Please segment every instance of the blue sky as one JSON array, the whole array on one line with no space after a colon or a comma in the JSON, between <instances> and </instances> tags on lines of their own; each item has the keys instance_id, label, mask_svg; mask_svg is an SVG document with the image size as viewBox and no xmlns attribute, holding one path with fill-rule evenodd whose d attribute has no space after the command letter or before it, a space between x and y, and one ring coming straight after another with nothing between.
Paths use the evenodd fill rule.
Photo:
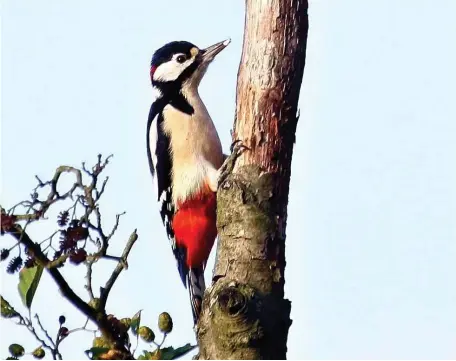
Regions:
<instances>
[{"instance_id":1,"label":"blue sky","mask_svg":"<svg viewBox=\"0 0 456 361\"><path fill-rule=\"evenodd\" d=\"M456 357L456 104L455 2L451 0L416 1L310 0L310 27L305 74L299 106L301 114L293 160L287 235L286 295L292 302L292 325L289 336L289 359L445 359ZM153 50L172 40L189 40L202 48L231 36L232 43L213 63L201 85L201 94L219 131L224 148L228 150L234 112L236 79L242 43L244 12L243 2L187 1L56 1L6 0L2 2L2 42L1 203L9 206L27 196L35 184L34 174L47 178L59 164L79 165L81 161L93 162L98 153L115 154L108 171L111 178L102 206L108 226L117 212L127 211L112 249L119 253L128 234L137 227L140 238L132 252L129 270L118 279L107 308L120 317L132 316L140 308L147 323L154 325L158 313L167 310L175 319L175 329L168 339L171 345L193 342L190 307L155 205L145 148L145 126L151 99L149 64ZM64 313L71 328L81 326L84 320L62 298L47 275L38 291L32 312L42 313L45 324L55 333L58 315ZM20 340L31 349L37 344L12 323L0 320L0 355L5 355L9 343ZM66 359L84 358L82 351L92 342L90 333L80 333L61 347ZM19 309L20 301L16 293L17 277L6 275L2 264L1 293ZM78 292L84 295L81 268L65 267L65 274ZM103 281L114 266L108 262L95 268L96 280ZM46 238L52 225L32 228L35 238ZM209 263L207 274L210 278L213 261Z\"/></svg>"}]
</instances>

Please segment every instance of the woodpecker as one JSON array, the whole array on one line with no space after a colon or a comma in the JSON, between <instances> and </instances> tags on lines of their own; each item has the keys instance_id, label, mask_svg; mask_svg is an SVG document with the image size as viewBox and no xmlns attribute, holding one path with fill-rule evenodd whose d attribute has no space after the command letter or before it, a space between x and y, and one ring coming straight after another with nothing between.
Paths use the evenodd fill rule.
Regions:
<instances>
[{"instance_id":1,"label":"woodpecker","mask_svg":"<svg viewBox=\"0 0 456 361\"><path fill-rule=\"evenodd\" d=\"M210 64L218 54L231 42L227 39L202 50L188 41L175 41L167 44L155 51L151 60L150 75L154 96L147 123L147 151L150 169L156 188L160 214L177 263L178 270L184 286L188 287L192 309L194 324L196 325L201 308L202 297L205 289L204 272L205 266L217 235L216 222L216 194L219 178L225 163L229 158L223 154L220 140L212 120L198 92L199 85Z\"/></svg>"}]
</instances>

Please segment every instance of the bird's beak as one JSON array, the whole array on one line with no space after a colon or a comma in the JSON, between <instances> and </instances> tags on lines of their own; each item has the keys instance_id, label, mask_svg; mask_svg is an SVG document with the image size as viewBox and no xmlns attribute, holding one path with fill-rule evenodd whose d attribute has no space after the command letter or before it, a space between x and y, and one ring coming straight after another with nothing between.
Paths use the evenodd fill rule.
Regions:
<instances>
[{"instance_id":1,"label":"bird's beak","mask_svg":"<svg viewBox=\"0 0 456 361\"><path fill-rule=\"evenodd\" d=\"M228 46L231 41L231 39L227 39L227 40L220 42L201 50L201 54L203 63L209 63L214 59L216 55L222 51L226 46Z\"/></svg>"}]
</instances>

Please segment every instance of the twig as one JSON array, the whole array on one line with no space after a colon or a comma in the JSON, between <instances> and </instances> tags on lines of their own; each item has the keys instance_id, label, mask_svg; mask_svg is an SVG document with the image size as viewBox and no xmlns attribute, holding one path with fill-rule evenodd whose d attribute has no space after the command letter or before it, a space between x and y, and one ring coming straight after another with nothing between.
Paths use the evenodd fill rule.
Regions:
<instances>
[{"instance_id":1,"label":"twig","mask_svg":"<svg viewBox=\"0 0 456 361\"><path fill-rule=\"evenodd\" d=\"M33 325L33 324L32 320L21 315L19 312L15 311L16 315L19 319L19 320L18 324L26 327L27 329L35 338L41 345L43 347L49 350L53 355L54 359L56 359L55 350L55 345L53 341L49 336L48 334L41 325L39 322L39 324L41 329L45 334L48 338L52 345L48 345L37 333Z\"/></svg>"},{"instance_id":2,"label":"twig","mask_svg":"<svg viewBox=\"0 0 456 361\"><path fill-rule=\"evenodd\" d=\"M155 346L159 349L162 347L165 341L168 334L169 333L165 333L162 340L160 344L154 341L153 342Z\"/></svg>"},{"instance_id":3,"label":"twig","mask_svg":"<svg viewBox=\"0 0 456 361\"><path fill-rule=\"evenodd\" d=\"M79 169L69 166L61 166L57 168L53 178L49 181L43 183L37 175L36 177L39 183L39 185L35 188L35 192L40 188L42 188L48 185L52 188L46 200L42 202L36 199L36 203L40 203L41 207L35 214L39 219L48 210L51 205L57 201L64 200L72 196L75 190L79 188L83 189L82 174ZM58 181L63 173L72 173L76 176L76 180L70 189L61 196L57 190L57 185Z\"/></svg>"},{"instance_id":4,"label":"twig","mask_svg":"<svg viewBox=\"0 0 456 361\"><path fill-rule=\"evenodd\" d=\"M19 206L27 207L27 206L29 207L33 204L29 201L21 201L12 207L8 210L8 214L13 214L16 208Z\"/></svg>"},{"instance_id":5,"label":"twig","mask_svg":"<svg viewBox=\"0 0 456 361\"><path fill-rule=\"evenodd\" d=\"M126 213L124 212L121 213L116 215L116 221L114 226L112 230L108 236L107 237L108 240L112 238L112 237L115 233L117 230L119 225L120 217Z\"/></svg>"},{"instance_id":6,"label":"twig","mask_svg":"<svg viewBox=\"0 0 456 361\"><path fill-rule=\"evenodd\" d=\"M92 270L93 262L95 261L88 261L86 264L87 269L86 278L87 281L85 287L88 292L90 299L91 302L95 297L93 292L92 283Z\"/></svg>"},{"instance_id":7,"label":"twig","mask_svg":"<svg viewBox=\"0 0 456 361\"><path fill-rule=\"evenodd\" d=\"M46 337L50 342L54 348L56 347L54 342L50 336L47 331L43 326L38 315L39 314L35 314L35 316L34 316L37 321L38 325L43 333L44 333Z\"/></svg>"},{"instance_id":8,"label":"twig","mask_svg":"<svg viewBox=\"0 0 456 361\"><path fill-rule=\"evenodd\" d=\"M132 248L138 237L136 229L130 236L122 254L121 259L112 273L105 286L101 288L100 297L100 309L104 310L108 296L116 280L124 268L125 268L128 256Z\"/></svg>"},{"instance_id":9,"label":"twig","mask_svg":"<svg viewBox=\"0 0 456 361\"><path fill-rule=\"evenodd\" d=\"M42 241L40 242L40 246L41 245L47 241L49 241L49 243L43 250L44 252L47 248L51 247L52 249L52 243L54 236L61 232L59 231L61 230L57 230L48 237Z\"/></svg>"},{"instance_id":10,"label":"twig","mask_svg":"<svg viewBox=\"0 0 456 361\"><path fill-rule=\"evenodd\" d=\"M46 267L50 262L48 258L43 254L39 248L30 238L27 233L23 232L22 227L16 224L9 232L12 236L18 239L22 238L21 243L25 245L33 254L37 262L41 265L46 268L48 272L57 284L63 296L81 312L91 320L96 323L102 333L107 336L107 338L115 342L117 341L109 324L105 313L94 309L81 299L71 288L63 277L59 270L55 267L51 268ZM125 349L123 345L120 349Z\"/></svg>"},{"instance_id":11,"label":"twig","mask_svg":"<svg viewBox=\"0 0 456 361\"><path fill-rule=\"evenodd\" d=\"M165 333L161 343L160 342L159 348L161 348L165 341L168 334L169 333Z\"/></svg>"},{"instance_id":12,"label":"twig","mask_svg":"<svg viewBox=\"0 0 456 361\"><path fill-rule=\"evenodd\" d=\"M22 238L21 243L25 245L39 263L42 266L46 268L59 287L63 295L77 308L82 312L91 316L88 316L96 320L96 315L93 309L89 306L78 296L74 292L63 277L58 269L54 268L47 268L48 264L52 262L42 253L40 249L30 238L26 232L24 232L21 226L17 224L15 224L9 233L18 240Z\"/></svg>"},{"instance_id":13,"label":"twig","mask_svg":"<svg viewBox=\"0 0 456 361\"><path fill-rule=\"evenodd\" d=\"M89 319L87 318L85 323L84 326L67 331L69 336L72 332L73 333L81 331L85 331L90 332L96 334L97 330L93 330L87 329L87 324L88 326Z\"/></svg>"},{"instance_id":14,"label":"twig","mask_svg":"<svg viewBox=\"0 0 456 361\"><path fill-rule=\"evenodd\" d=\"M39 338L34 329L32 321L21 317L21 323L31 330L43 346L51 350L54 359L62 359L58 349L59 345L70 333L82 330L97 332L85 329L90 319L94 323L105 338L113 343L115 348L128 358L133 357L125 345L124 340L119 338L112 325L108 320L105 308L108 296L121 271L127 268L127 258L138 236L135 230L130 236L121 257L117 257L106 255L110 240L118 229L120 217L124 213L116 215L116 221L110 233L106 235L102 227L102 218L98 205L100 198L104 192L109 178L105 178L100 186L98 182L98 177L108 163L112 155L103 160L101 155L98 155L98 162L89 171L83 162L82 170L69 166L61 166L57 168L52 179L44 182L36 175L38 184L33 191L30 201L24 201L11 208L9 212L14 212L19 205L25 207L26 211L22 215L8 214L15 220L5 228L2 223L2 232L12 235L15 240L26 248L27 254L36 264L45 268L56 283L63 296L75 307L86 316L87 320L83 327L77 328L69 332L62 333L63 328L61 326L54 342L41 323L39 317L35 315L38 324L50 344ZM117 265L100 293L100 303L96 308L92 307L73 291L58 268L66 262L68 258L77 255L76 251L85 250L87 239L92 240L92 235L97 238L97 252L83 255L87 268L87 281L86 288L92 301L95 297L92 284L92 265L101 258L116 259ZM87 236L78 239L74 238L62 239L58 253L53 260L48 258L40 246L49 242L45 249L53 248L53 238L59 232L54 232L51 236L39 243L34 242L26 232L27 227L30 223L44 218L46 213L54 203L69 198L74 201L66 212L72 212L71 221L78 222L74 226L70 224L73 230L77 227L87 227ZM60 193L57 188L59 179L63 173L71 173L76 177L72 186L64 192ZM45 187L51 187L45 200L40 200L38 190ZM79 203L83 208L83 215L78 220L77 213ZM90 177L90 181L83 183L83 171ZM25 221L24 226L18 225L18 221ZM84 240L83 247L76 242ZM68 240L76 244L67 246ZM76 258L71 258L74 263L78 262ZM1 212L5 213L2 207Z\"/></svg>"},{"instance_id":15,"label":"twig","mask_svg":"<svg viewBox=\"0 0 456 361\"><path fill-rule=\"evenodd\" d=\"M126 355L131 355L123 343L118 340L109 323L104 308L109 292L118 276L121 272L124 266L122 262L118 264L110 278L106 284L107 290L104 294L103 299L103 305L96 310L83 301L70 287L58 269L54 267L47 267L51 262L41 251L38 245L32 241L26 232L25 233L20 225L16 224L7 232L10 234L24 245L35 258L36 262L45 268L57 284L63 296L81 312L97 325L103 335L115 344L116 348ZM136 229L130 237L122 256L125 261L137 238ZM59 356L58 349L53 351L54 360ZM56 348L59 342L57 338Z\"/></svg>"}]
</instances>

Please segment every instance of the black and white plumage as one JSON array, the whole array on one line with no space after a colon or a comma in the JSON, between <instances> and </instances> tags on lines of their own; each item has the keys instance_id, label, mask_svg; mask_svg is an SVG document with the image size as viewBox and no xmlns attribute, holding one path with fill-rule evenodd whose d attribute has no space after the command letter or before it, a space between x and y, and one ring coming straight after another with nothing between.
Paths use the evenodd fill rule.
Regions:
<instances>
[{"instance_id":1,"label":"black and white plumage","mask_svg":"<svg viewBox=\"0 0 456 361\"><path fill-rule=\"evenodd\" d=\"M159 209L178 267L179 273L183 283L189 290L195 324L197 320L205 287L204 280L204 268L216 234L212 230L215 226L215 202L210 210L211 224L207 225L207 220L190 228L185 225L188 218L196 217L201 211L195 197L203 202L205 189L209 187L209 192L216 192L218 171L224 159L219 138L212 121L198 94L197 88L210 63L219 52L228 45L229 41L218 43L206 49L200 49L185 40L167 44L155 52L152 58L150 73L155 98L151 106L147 126L147 150L149 165L156 187ZM203 235L202 241L193 240L199 228ZM204 242L204 233L208 239L211 243ZM195 208L195 213L191 213L190 205ZM177 216L180 229L176 229Z\"/></svg>"},{"instance_id":2,"label":"black and white plumage","mask_svg":"<svg viewBox=\"0 0 456 361\"><path fill-rule=\"evenodd\" d=\"M170 151L170 136L163 131L162 124L164 119L162 114L164 105L167 105L167 100L161 96L152 105L150 109L147 127L147 150L150 170L156 184L157 200L159 203L159 211L173 252L177 261L178 269L180 276L185 287L186 287L186 278L188 273L188 269L185 264L185 250L177 246L172 225L173 218L176 210L173 201L173 192L171 176L172 168L172 159Z\"/></svg>"}]
</instances>

